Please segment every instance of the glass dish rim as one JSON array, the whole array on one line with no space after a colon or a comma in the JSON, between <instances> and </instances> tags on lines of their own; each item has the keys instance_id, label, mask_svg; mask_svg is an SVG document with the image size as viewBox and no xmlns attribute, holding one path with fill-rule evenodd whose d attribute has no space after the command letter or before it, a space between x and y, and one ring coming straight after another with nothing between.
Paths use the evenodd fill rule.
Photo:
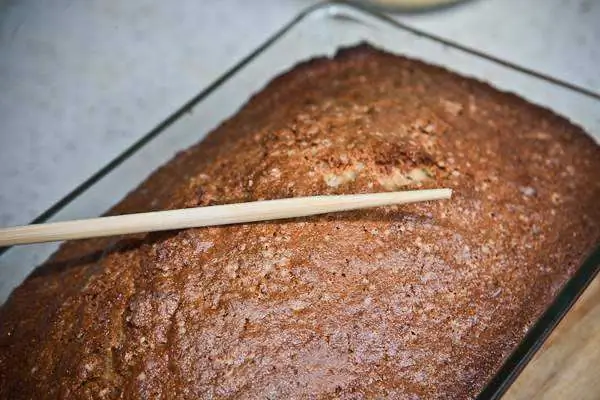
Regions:
<instances>
[{"instance_id":1,"label":"glass dish rim","mask_svg":"<svg viewBox=\"0 0 600 400\"><path fill-rule=\"evenodd\" d=\"M438 36L411 27L369 7L342 0L329 0L307 7L252 51L227 70L209 85L171 114L155 127L132 144L112 160L33 220L29 224L43 223L48 220L159 135L248 64L256 58L293 28L314 14L325 11L335 11L335 7L344 7L360 11L389 25L393 28L405 31L502 66L545 81L549 84L556 85L594 99L600 101L600 94L588 89L518 65ZM600 245L598 245L564 285L554 299L504 361L500 367L479 393L476 399L499 399L515 380L531 359L595 277L600 270ZM331 17L356 19L345 14L330 12ZM0 248L1 257L10 247ZM364 23L357 19L353 22Z\"/></svg>"}]
</instances>

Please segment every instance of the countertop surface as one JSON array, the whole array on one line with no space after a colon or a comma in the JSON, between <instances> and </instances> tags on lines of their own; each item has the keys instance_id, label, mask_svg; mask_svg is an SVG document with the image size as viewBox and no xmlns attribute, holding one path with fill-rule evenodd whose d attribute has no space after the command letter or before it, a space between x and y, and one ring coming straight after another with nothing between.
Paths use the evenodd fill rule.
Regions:
<instances>
[{"instance_id":1,"label":"countertop surface","mask_svg":"<svg viewBox=\"0 0 600 400\"><path fill-rule=\"evenodd\" d=\"M598 346L600 335L600 276L597 276L574 306L560 323L506 393L502 400L533 400L556 399L600 400L600 383L598 365L600 361L600 346Z\"/></svg>"}]
</instances>

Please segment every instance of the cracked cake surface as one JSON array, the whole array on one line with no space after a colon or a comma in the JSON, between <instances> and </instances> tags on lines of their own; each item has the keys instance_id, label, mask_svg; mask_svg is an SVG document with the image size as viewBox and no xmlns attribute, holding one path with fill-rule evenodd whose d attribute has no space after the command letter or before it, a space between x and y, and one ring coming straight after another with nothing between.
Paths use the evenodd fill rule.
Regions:
<instances>
[{"instance_id":1,"label":"cracked cake surface","mask_svg":"<svg viewBox=\"0 0 600 400\"><path fill-rule=\"evenodd\" d=\"M220 125L204 141L182 152L159 169L108 213L115 214L312 195L446 187L454 189L453 200L365 210L298 219L68 242L13 292L0 311L0 399L58 398L81 399L304 398L473 398L581 263L600 241L600 148L588 135L565 119L512 95L437 67L363 46L341 50L333 59L312 59L273 80L234 116Z\"/></svg>"}]
</instances>

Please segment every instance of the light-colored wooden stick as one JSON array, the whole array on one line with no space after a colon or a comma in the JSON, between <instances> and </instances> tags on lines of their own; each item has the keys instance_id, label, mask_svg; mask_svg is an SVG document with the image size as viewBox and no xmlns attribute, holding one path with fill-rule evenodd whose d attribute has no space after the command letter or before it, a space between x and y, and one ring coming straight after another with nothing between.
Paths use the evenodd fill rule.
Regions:
<instances>
[{"instance_id":1,"label":"light-colored wooden stick","mask_svg":"<svg viewBox=\"0 0 600 400\"><path fill-rule=\"evenodd\" d=\"M431 189L410 191L367 194L304 197L262 201L143 213L24 226L0 229L0 247L13 245L87 238L198 227L222 225L299 217L335 212L391 205L446 199L450 198L452 193L451 189Z\"/></svg>"}]
</instances>

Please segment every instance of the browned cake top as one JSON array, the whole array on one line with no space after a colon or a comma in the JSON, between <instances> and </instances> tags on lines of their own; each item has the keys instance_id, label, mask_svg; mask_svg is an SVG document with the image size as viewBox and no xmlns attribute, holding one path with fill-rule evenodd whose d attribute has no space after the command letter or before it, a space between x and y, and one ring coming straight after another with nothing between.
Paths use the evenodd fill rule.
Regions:
<instances>
[{"instance_id":1,"label":"browned cake top","mask_svg":"<svg viewBox=\"0 0 600 400\"><path fill-rule=\"evenodd\" d=\"M240 225L69 243L14 292L0 312L0 398L218 398L370 398L377 394L393 398L474 397L583 259L600 240L600 149L589 137L566 120L513 96L435 67L363 46L341 52L335 59L310 60L277 79L200 144L176 156L111 211L117 213L321 194L369 192L415 188L452 187L455 191L451 201L352 212L295 220Z\"/></svg>"}]
</instances>

